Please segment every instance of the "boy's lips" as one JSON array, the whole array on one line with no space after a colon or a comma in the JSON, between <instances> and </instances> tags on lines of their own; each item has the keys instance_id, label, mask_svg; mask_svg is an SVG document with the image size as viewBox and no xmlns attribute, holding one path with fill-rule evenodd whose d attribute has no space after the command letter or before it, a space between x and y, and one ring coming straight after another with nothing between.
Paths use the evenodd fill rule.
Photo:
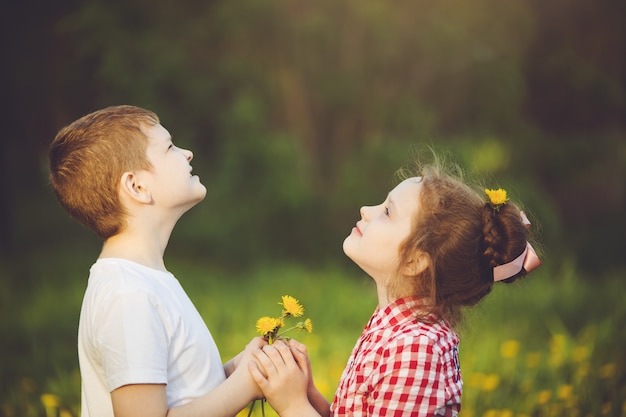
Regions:
<instances>
[{"instance_id":1,"label":"boy's lips","mask_svg":"<svg viewBox=\"0 0 626 417\"><path fill-rule=\"evenodd\" d=\"M355 230L358 235L362 236L362 233L360 228L359 227L358 222L353 229L354 232Z\"/></svg>"}]
</instances>

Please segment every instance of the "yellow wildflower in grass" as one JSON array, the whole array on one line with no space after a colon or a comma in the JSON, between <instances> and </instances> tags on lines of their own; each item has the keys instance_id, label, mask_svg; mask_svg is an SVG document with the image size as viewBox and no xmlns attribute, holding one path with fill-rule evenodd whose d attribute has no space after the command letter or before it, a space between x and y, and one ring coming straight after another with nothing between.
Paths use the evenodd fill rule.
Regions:
<instances>
[{"instance_id":1,"label":"yellow wildflower in grass","mask_svg":"<svg viewBox=\"0 0 626 417\"><path fill-rule=\"evenodd\" d=\"M571 384L566 384L560 386L557 391L557 397L562 400L566 400L570 398L572 395L573 388Z\"/></svg>"},{"instance_id":2,"label":"yellow wildflower in grass","mask_svg":"<svg viewBox=\"0 0 626 417\"><path fill-rule=\"evenodd\" d=\"M540 404L546 404L551 400L552 396L552 391L550 390L541 390L537 395L537 403Z\"/></svg>"},{"instance_id":3,"label":"yellow wildflower in grass","mask_svg":"<svg viewBox=\"0 0 626 417\"><path fill-rule=\"evenodd\" d=\"M520 347L520 343L516 340L509 340L502 343L500 347L500 353L503 358L515 358L518 354Z\"/></svg>"},{"instance_id":4,"label":"yellow wildflower in grass","mask_svg":"<svg viewBox=\"0 0 626 417\"><path fill-rule=\"evenodd\" d=\"M513 417L514 415L513 411L512 411L508 409L503 409L502 411L501 409L500 417Z\"/></svg>"},{"instance_id":5,"label":"yellow wildflower in grass","mask_svg":"<svg viewBox=\"0 0 626 417\"><path fill-rule=\"evenodd\" d=\"M42 394L40 398L42 403L43 404L45 408L50 408L55 409L59 407L60 405L60 399L57 395L51 394Z\"/></svg>"},{"instance_id":6,"label":"yellow wildflower in grass","mask_svg":"<svg viewBox=\"0 0 626 417\"><path fill-rule=\"evenodd\" d=\"M488 374L484 379L481 386L482 391L489 392L493 391L498 387L500 382L500 378L499 375L495 374Z\"/></svg>"},{"instance_id":7,"label":"yellow wildflower in grass","mask_svg":"<svg viewBox=\"0 0 626 417\"><path fill-rule=\"evenodd\" d=\"M500 188L495 190L493 189L486 189L484 190L488 197L489 201L492 206L496 211L504 204L508 201L507 193L504 189Z\"/></svg>"},{"instance_id":8,"label":"yellow wildflower in grass","mask_svg":"<svg viewBox=\"0 0 626 417\"><path fill-rule=\"evenodd\" d=\"M283 306L283 315L285 318L293 316L294 317L299 317L303 315L304 311L303 307L298 300L293 297L285 294L282 298L282 303L278 303Z\"/></svg>"}]
</instances>

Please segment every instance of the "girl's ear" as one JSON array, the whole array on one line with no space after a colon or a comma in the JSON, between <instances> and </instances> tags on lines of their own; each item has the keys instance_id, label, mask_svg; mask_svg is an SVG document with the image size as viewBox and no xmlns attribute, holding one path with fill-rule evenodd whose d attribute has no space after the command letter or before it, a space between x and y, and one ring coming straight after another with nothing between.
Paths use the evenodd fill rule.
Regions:
<instances>
[{"instance_id":1,"label":"girl's ear","mask_svg":"<svg viewBox=\"0 0 626 417\"><path fill-rule=\"evenodd\" d=\"M429 254L425 252L420 251L416 251L413 255L405 264L402 270L403 275L408 276L415 276L420 274L426 270L431 264L431 260Z\"/></svg>"},{"instance_id":2,"label":"girl's ear","mask_svg":"<svg viewBox=\"0 0 626 417\"><path fill-rule=\"evenodd\" d=\"M152 198L150 193L147 188L142 185L140 181L140 177L134 172L129 171L122 174L120 182L120 192L128 198L129 198L133 201L140 203L148 204L152 202Z\"/></svg>"}]
</instances>

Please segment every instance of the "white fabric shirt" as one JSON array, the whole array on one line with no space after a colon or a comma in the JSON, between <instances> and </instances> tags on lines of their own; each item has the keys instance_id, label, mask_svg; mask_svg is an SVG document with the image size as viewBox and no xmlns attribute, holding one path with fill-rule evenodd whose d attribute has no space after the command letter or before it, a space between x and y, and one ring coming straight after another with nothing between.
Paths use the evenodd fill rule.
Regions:
<instances>
[{"instance_id":1,"label":"white fabric shirt","mask_svg":"<svg viewBox=\"0 0 626 417\"><path fill-rule=\"evenodd\" d=\"M182 405L208 392L226 379L218 349L208 329L198 312L176 278L171 273L155 270L128 260L108 258L98 260L92 267L81 310L78 335L78 349L82 383L82 417L104 417L113 416L110 392L122 386L130 384L165 384L168 408Z\"/></svg>"}]
</instances>

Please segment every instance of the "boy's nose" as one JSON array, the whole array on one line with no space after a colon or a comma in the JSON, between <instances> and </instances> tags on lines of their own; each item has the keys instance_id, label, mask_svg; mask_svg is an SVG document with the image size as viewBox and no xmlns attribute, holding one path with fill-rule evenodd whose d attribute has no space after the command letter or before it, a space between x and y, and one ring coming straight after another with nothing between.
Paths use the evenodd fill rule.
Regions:
<instances>
[{"instance_id":1,"label":"boy's nose","mask_svg":"<svg viewBox=\"0 0 626 417\"><path fill-rule=\"evenodd\" d=\"M186 150L187 154L187 160L190 161L193 159L193 152L189 150Z\"/></svg>"}]
</instances>

